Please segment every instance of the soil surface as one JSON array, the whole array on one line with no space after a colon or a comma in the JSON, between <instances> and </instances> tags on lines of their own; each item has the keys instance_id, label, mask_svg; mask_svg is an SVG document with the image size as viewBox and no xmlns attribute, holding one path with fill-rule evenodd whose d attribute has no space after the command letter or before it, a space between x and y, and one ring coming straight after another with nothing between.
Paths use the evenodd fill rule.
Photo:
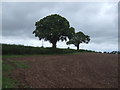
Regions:
<instances>
[{"instance_id":1,"label":"soil surface","mask_svg":"<svg viewBox=\"0 0 120 90\"><path fill-rule=\"evenodd\" d=\"M3 58L3 60L19 60L27 62L30 66L30 68L28 69L18 69L14 70L12 74L13 78L19 81L20 83L21 84L17 87L24 88L22 87L35 88L117 88L118 86L118 55L113 54L109 54L91 53L84 53L80 54L62 55L57 55L39 56L30 56L14 58Z\"/></svg>"}]
</instances>

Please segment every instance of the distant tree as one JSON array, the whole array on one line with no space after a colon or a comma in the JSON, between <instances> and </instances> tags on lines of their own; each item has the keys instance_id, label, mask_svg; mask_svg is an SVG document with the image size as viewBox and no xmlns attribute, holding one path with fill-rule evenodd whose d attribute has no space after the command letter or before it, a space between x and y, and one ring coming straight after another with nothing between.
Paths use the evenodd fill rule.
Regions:
<instances>
[{"instance_id":1,"label":"distant tree","mask_svg":"<svg viewBox=\"0 0 120 90\"><path fill-rule=\"evenodd\" d=\"M120 52L118 51L112 51L111 54L118 54Z\"/></svg>"},{"instance_id":2,"label":"distant tree","mask_svg":"<svg viewBox=\"0 0 120 90\"><path fill-rule=\"evenodd\" d=\"M77 48L78 51L79 49L79 44L82 43L88 43L90 41L90 37L87 35L86 35L82 32L78 32L76 33L75 33L73 37L66 43L69 44L74 44Z\"/></svg>"},{"instance_id":3,"label":"distant tree","mask_svg":"<svg viewBox=\"0 0 120 90\"><path fill-rule=\"evenodd\" d=\"M118 51L118 54L120 54L120 51Z\"/></svg>"},{"instance_id":4,"label":"distant tree","mask_svg":"<svg viewBox=\"0 0 120 90\"><path fill-rule=\"evenodd\" d=\"M105 50L104 53L107 53Z\"/></svg>"},{"instance_id":5,"label":"distant tree","mask_svg":"<svg viewBox=\"0 0 120 90\"><path fill-rule=\"evenodd\" d=\"M72 26L71 28L67 19L57 14L53 14L48 16L47 16L40 20L35 23L36 28L33 32L34 35L35 33L35 37L37 37L40 39L38 40L44 39L46 41L50 41L48 42L52 43L52 47L55 48L56 48L56 45L57 41L61 40L62 41L67 40L67 38L71 38L74 33L74 29Z\"/></svg>"}]
</instances>

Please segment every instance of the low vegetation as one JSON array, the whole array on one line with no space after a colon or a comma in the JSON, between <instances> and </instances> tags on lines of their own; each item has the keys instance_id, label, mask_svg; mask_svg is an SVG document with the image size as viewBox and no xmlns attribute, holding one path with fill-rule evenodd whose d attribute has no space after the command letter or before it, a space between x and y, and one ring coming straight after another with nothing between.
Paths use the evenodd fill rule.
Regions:
<instances>
[{"instance_id":1,"label":"low vegetation","mask_svg":"<svg viewBox=\"0 0 120 90\"><path fill-rule=\"evenodd\" d=\"M96 51L87 50L79 49L81 50L69 49L70 48L66 49L54 48L50 48L36 47L29 46L17 45L3 44L2 45L2 54L5 55L41 55L48 54L46 55L51 54L68 54L73 53L88 52L94 52Z\"/></svg>"},{"instance_id":2,"label":"low vegetation","mask_svg":"<svg viewBox=\"0 0 120 90\"><path fill-rule=\"evenodd\" d=\"M25 69L30 67L26 64L26 63L22 61L8 60L3 60L2 63L2 88L12 88L17 87L18 84L19 86L19 82L18 81L13 79L11 74L13 73L11 72L17 68L21 68Z\"/></svg>"}]
</instances>

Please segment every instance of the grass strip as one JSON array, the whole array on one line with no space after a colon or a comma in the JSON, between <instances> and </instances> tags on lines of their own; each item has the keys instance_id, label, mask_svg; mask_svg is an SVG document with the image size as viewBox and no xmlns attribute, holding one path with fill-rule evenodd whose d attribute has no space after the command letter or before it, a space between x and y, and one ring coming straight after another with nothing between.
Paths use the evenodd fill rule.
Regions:
<instances>
[{"instance_id":1,"label":"grass strip","mask_svg":"<svg viewBox=\"0 0 120 90\"><path fill-rule=\"evenodd\" d=\"M2 82L2 86L3 90L5 88L15 88L19 85L19 81L17 81L10 77L11 74L13 70L15 70L17 68L21 68L26 69L24 68L29 68L29 64L28 66L25 62L21 61L9 60L3 60L2 67L2 74L3 72L2 76L2 80L1 78Z\"/></svg>"}]
</instances>

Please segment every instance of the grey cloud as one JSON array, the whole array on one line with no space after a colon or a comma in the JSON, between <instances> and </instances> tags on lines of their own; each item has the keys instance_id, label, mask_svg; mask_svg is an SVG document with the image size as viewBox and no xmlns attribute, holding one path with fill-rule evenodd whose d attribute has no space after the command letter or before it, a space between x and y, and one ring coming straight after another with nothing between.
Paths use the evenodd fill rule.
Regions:
<instances>
[{"instance_id":1,"label":"grey cloud","mask_svg":"<svg viewBox=\"0 0 120 90\"><path fill-rule=\"evenodd\" d=\"M118 8L116 3L94 3L90 2L84 3L82 2L78 3L63 2L65 3L53 2L39 2L33 3L34 2L19 3L15 3L11 2L9 3L3 3L2 6L2 11L3 9L2 16L2 31L2 36L6 37L6 38L10 36L13 37L21 37L21 39L26 38L32 39L37 40L36 39L32 33L35 28L34 23L35 25L35 22L48 15L56 13L61 15L68 19L68 22L69 20L71 26L73 26L76 30L76 32L80 31L84 31L83 32L91 37L91 43L95 43L97 46L100 42L101 44L106 43L106 44L108 43L112 45L116 45L118 37L117 34L118 33L117 26L117 8Z\"/></svg>"},{"instance_id":2,"label":"grey cloud","mask_svg":"<svg viewBox=\"0 0 120 90\"><path fill-rule=\"evenodd\" d=\"M17 36L16 32L20 33L25 32L26 35L28 33L30 36L32 32L34 29L34 25L36 21L40 19L40 17L42 17L45 15L42 15L45 10L46 6L48 7L46 8L51 8L49 7L53 8L54 5L51 5L54 3L47 3L49 4L43 3L3 3L3 11L2 15L3 15L2 19L3 23L2 22L3 27L2 25L3 29L3 35L14 35L16 34ZM30 31L31 33L29 33Z\"/></svg>"}]
</instances>

